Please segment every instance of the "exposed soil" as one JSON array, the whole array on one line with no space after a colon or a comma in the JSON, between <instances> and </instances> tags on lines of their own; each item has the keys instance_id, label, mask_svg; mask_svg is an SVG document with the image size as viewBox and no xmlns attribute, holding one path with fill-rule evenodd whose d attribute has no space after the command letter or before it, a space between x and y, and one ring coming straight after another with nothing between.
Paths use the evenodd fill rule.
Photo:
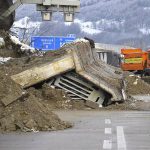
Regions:
<instances>
[{"instance_id":1,"label":"exposed soil","mask_svg":"<svg viewBox=\"0 0 150 150\"><path fill-rule=\"evenodd\" d=\"M0 86L0 101L4 98L10 98L9 94L12 98L18 95L21 95L18 99L6 107L5 107L1 101L0 102L0 130L1 132L8 131L14 131L18 130L25 131L35 131L39 130L41 131L46 130L50 131L53 130L64 129L72 126L70 125L72 124L64 122L59 119L58 116L51 112L55 108L61 108L70 107L68 99L63 91L57 90L55 90L49 87L44 84L42 88L39 90L34 89L36 88L31 88L25 91L18 85L11 80L9 75L7 74L6 73L6 69L4 72L1 68L0 71L0 79L1 77Z\"/></svg>"},{"instance_id":2,"label":"exposed soil","mask_svg":"<svg viewBox=\"0 0 150 150\"><path fill-rule=\"evenodd\" d=\"M142 80L140 77L134 76L130 76L130 75L126 77L127 88L126 88L128 95L133 95L146 94L150 94L150 85Z\"/></svg>"},{"instance_id":3,"label":"exposed soil","mask_svg":"<svg viewBox=\"0 0 150 150\"><path fill-rule=\"evenodd\" d=\"M1 49L0 47L0 56L3 57L21 57L20 45L17 45L12 42L9 35L9 32L3 31L5 30L0 30L0 37L4 37L3 38L5 42L5 47L4 45Z\"/></svg>"},{"instance_id":4,"label":"exposed soil","mask_svg":"<svg viewBox=\"0 0 150 150\"><path fill-rule=\"evenodd\" d=\"M0 57L12 57L11 60L4 64L0 64L0 121L0 132L6 132L19 130L24 131L47 131L64 129L73 126L69 123L60 120L58 116L53 113L52 110L57 108L61 109L72 108L72 105L70 104L70 100L62 90L57 90L50 87L45 84L36 86L38 87L34 87L24 90L18 85L13 81L11 80L10 76L17 73L21 72L35 65L39 65L44 62L44 63L50 61L58 56L57 52L50 52L46 54L46 55L42 57L38 56L26 56L21 54L19 50L20 50L20 46L15 44L11 41L8 33L4 31L1 31L0 34L5 40L5 46L0 49ZM10 98L14 99L17 98L15 101L7 106L4 106L2 99L9 100ZM63 53L59 53L59 55L63 55Z\"/></svg>"},{"instance_id":5,"label":"exposed soil","mask_svg":"<svg viewBox=\"0 0 150 150\"><path fill-rule=\"evenodd\" d=\"M142 81L143 80L149 84L150 84L150 76L146 76L148 77L142 77Z\"/></svg>"},{"instance_id":6,"label":"exposed soil","mask_svg":"<svg viewBox=\"0 0 150 150\"><path fill-rule=\"evenodd\" d=\"M14 57L6 63L0 65L0 125L0 132L6 132L19 130L27 132L28 131L48 131L64 129L72 126L71 124L60 120L57 115L52 112L55 109L85 109L86 107L83 101L72 101L65 92L59 89L55 89L51 87L45 82L39 84L33 87L24 90L21 87L11 80L10 76L21 72L32 67L41 65L41 64L53 61L53 60L62 56L68 52L63 48L58 51L48 52L41 56L28 56L20 54L18 50L21 49L17 45L13 45L8 37L8 33L0 32L0 35L3 36L6 43L6 46L0 49L0 57ZM150 94L150 85L149 85L139 78L135 76L131 77L129 73L127 73L125 78L127 85L127 92L128 96L138 94ZM138 101L130 100L125 102L121 104L115 104L101 109L106 110L135 110L141 107L142 109L144 104ZM17 100L7 106L4 106L3 99L10 99L10 97Z\"/></svg>"},{"instance_id":7,"label":"exposed soil","mask_svg":"<svg viewBox=\"0 0 150 150\"><path fill-rule=\"evenodd\" d=\"M65 129L66 128L71 127L71 124L61 121L58 117L58 116L53 113L52 112L50 108L41 101L43 100L31 94L29 94L25 96L27 97L22 98L8 106L4 108L2 105L0 106L1 110L0 117L0 128L1 132L6 131L14 131L18 130L25 131L49 131Z\"/></svg>"},{"instance_id":8,"label":"exposed soil","mask_svg":"<svg viewBox=\"0 0 150 150\"><path fill-rule=\"evenodd\" d=\"M70 123L66 122L60 120L59 117L52 112L55 109L81 109L85 108L83 101L75 102L70 100L70 99L65 92L59 89L55 89L49 86L45 82L25 90L23 89L13 81L11 80L10 76L21 72L25 70L34 66L37 66L43 63L49 62L58 57L64 55L65 51L61 50L60 52L55 51L46 53L43 57L37 56L33 56L29 57L29 56L18 58L14 58L6 63L0 65L0 122L0 132L7 132L19 130L26 132L29 131L47 131L58 130L68 128L72 126ZM5 107L1 100L6 99L11 97L12 99L18 97L18 99L12 103Z\"/></svg>"}]
</instances>

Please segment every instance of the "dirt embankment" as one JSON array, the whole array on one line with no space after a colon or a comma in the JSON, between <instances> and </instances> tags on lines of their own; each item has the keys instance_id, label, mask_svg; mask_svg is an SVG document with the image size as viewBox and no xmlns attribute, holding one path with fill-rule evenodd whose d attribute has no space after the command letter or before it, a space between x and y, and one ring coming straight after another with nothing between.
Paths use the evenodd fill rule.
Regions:
<instances>
[{"instance_id":1,"label":"dirt embankment","mask_svg":"<svg viewBox=\"0 0 150 150\"><path fill-rule=\"evenodd\" d=\"M57 108L61 109L70 108L71 106L70 100L62 90L57 90L50 87L45 84L38 85L37 87L33 87L25 90L23 89L13 81L11 80L10 76L20 72L35 65L39 65L43 62L47 62L56 57L58 53L48 54L42 57L40 56L25 56L20 53L20 46L13 43L10 38L7 32L0 32L1 37L5 40L5 46L0 48L0 57L12 57L12 59L6 63L0 65L0 122L0 132L6 132L19 130L24 131L47 131L58 130L68 128L72 126L70 123L60 120L59 117L52 112L53 109ZM8 99L8 101L17 97L17 99L12 103L7 106L4 105L3 101Z\"/></svg>"},{"instance_id":2,"label":"dirt embankment","mask_svg":"<svg viewBox=\"0 0 150 150\"><path fill-rule=\"evenodd\" d=\"M59 90L55 90L45 84L41 88L40 90L33 88L31 88L26 90L20 89L22 88L11 80L9 74L6 74L6 71L0 69L0 79L1 77L0 86L0 132L11 131L21 130L22 131L47 131L63 129L70 127L71 127L71 124L60 120L57 115L56 115L51 111L55 108L61 108L65 109L66 108L71 107L69 103L70 102L68 97L67 97L63 91ZM17 100L7 106L5 106L2 102L3 99L12 98L16 96L17 95L21 95Z\"/></svg>"},{"instance_id":3,"label":"dirt embankment","mask_svg":"<svg viewBox=\"0 0 150 150\"><path fill-rule=\"evenodd\" d=\"M150 85L148 83L144 82L145 81L140 78L140 77L129 75L126 77L127 91L128 95L139 95L146 94L150 94Z\"/></svg>"},{"instance_id":4,"label":"dirt embankment","mask_svg":"<svg viewBox=\"0 0 150 150\"><path fill-rule=\"evenodd\" d=\"M21 50L20 52L20 46L12 42L9 35L9 32L3 31L5 30L0 30L0 37L2 37L4 39L5 43L5 45L1 48L0 49L0 57L16 57L14 58L18 57L21 57L21 52L20 54Z\"/></svg>"},{"instance_id":5,"label":"dirt embankment","mask_svg":"<svg viewBox=\"0 0 150 150\"><path fill-rule=\"evenodd\" d=\"M146 76L148 77L142 77L143 80L149 84L150 84L150 76Z\"/></svg>"},{"instance_id":6,"label":"dirt embankment","mask_svg":"<svg viewBox=\"0 0 150 150\"><path fill-rule=\"evenodd\" d=\"M73 101L68 97L64 91L51 87L45 82L39 84L33 87L27 89L23 89L18 85L11 80L10 76L21 72L32 67L41 65L41 64L49 62L66 54L65 48L63 48L58 51L48 52L42 56L20 55L19 51L20 47L17 45L13 45L10 40L7 33L0 33L4 37L5 43L6 43L4 47L0 49L0 57L14 57L6 63L0 65L0 125L0 132L21 130L22 131L48 131L69 128L67 127L71 127L71 124L60 120L57 115L55 115L51 110L58 109L83 109L85 108L83 100L77 102ZM139 78L132 76L126 75L127 90L128 96L135 94L146 94L150 93L150 86L143 81ZM135 107L129 107L135 104L133 100L124 103L110 106L104 110L112 110L121 108L124 110L128 109L132 109ZM4 106L3 100L6 99L16 98L17 96L17 100L7 106Z\"/></svg>"},{"instance_id":7,"label":"dirt embankment","mask_svg":"<svg viewBox=\"0 0 150 150\"><path fill-rule=\"evenodd\" d=\"M59 117L52 112L55 109L81 109L85 107L83 102L75 102L71 101L64 91L48 86L47 83L42 83L35 86L27 89L23 89L13 81L12 81L10 77L15 74L19 73L29 68L43 64L51 61L56 58L58 58L66 54L66 51L63 49L59 51L48 52L42 56L24 55L20 54L19 50L20 46L14 44L9 37L8 33L4 32L0 32L5 41L5 45L0 50L0 57L12 57L12 59L7 62L0 65L0 123L0 132L6 132L19 130L24 131L45 131L58 130L68 128L72 126L70 123L60 120ZM3 100L9 100L17 98L15 101L7 106L4 105Z\"/></svg>"}]
</instances>

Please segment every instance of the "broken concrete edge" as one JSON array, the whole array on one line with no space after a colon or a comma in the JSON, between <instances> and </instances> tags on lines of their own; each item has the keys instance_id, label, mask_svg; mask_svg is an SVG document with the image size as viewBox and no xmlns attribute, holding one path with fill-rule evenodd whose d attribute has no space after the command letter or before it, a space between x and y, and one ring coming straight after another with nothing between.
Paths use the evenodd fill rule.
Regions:
<instances>
[{"instance_id":1,"label":"broken concrete edge","mask_svg":"<svg viewBox=\"0 0 150 150\"><path fill-rule=\"evenodd\" d=\"M125 91L124 89L123 91L123 89L119 91L120 90L115 90L115 91L110 88L103 83L99 81L99 84L96 84L98 83L94 80L93 79L92 77L85 73L87 72L83 71L83 70L79 62L80 62L77 55L75 51L72 51L72 55L74 59L75 68L77 73L89 81L93 83L97 86L102 88L103 90L108 92L108 93L112 95L111 101L112 99L112 101L116 101L120 100L118 101L126 100L126 96L127 98ZM86 41L86 43L90 45L90 44L86 39L85 42L82 43L85 43Z\"/></svg>"},{"instance_id":2,"label":"broken concrete edge","mask_svg":"<svg viewBox=\"0 0 150 150\"><path fill-rule=\"evenodd\" d=\"M58 59L55 59L55 61L42 65L38 67L30 68L32 69L27 70L15 75L11 76L11 79L20 85L24 88L27 88L31 86L41 82L57 75L62 74L68 71L75 69L74 63L71 55L67 54L67 56L64 56Z\"/></svg>"},{"instance_id":3,"label":"broken concrete edge","mask_svg":"<svg viewBox=\"0 0 150 150\"><path fill-rule=\"evenodd\" d=\"M14 75L11 76L11 79L24 88L27 88L31 86L41 82L57 75L62 74L68 71L74 70L75 68L75 62L72 55L72 51L71 53L70 50L68 50L66 55L59 58L54 59L52 62L45 64L42 65L38 67L34 67L30 69L24 71L18 74ZM73 45L79 42L89 43L88 40L82 39L78 39L73 42ZM40 69L41 66L41 71ZM45 70L42 69L44 68ZM70 45L69 43L68 45ZM75 48L74 46L73 48ZM72 48L72 45L71 46Z\"/></svg>"}]
</instances>

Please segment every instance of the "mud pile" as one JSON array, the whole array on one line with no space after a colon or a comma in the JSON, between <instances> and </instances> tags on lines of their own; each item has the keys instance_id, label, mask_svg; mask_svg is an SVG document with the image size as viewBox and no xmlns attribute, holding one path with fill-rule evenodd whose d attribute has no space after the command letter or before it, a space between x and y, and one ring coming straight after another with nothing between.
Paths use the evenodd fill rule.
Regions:
<instances>
[{"instance_id":1,"label":"mud pile","mask_svg":"<svg viewBox=\"0 0 150 150\"><path fill-rule=\"evenodd\" d=\"M0 30L0 37L4 39L5 43L6 44L1 47L0 48L0 56L3 57L7 57L18 58L26 56L37 55L35 56L39 55L37 56L41 55L41 52L25 44L20 42L19 39L14 36L10 35L9 32L3 31L5 30Z\"/></svg>"},{"instance_id":2,"label":"mud pile","mask_svg":"<svg viewBox=\"0 0 150 150\"><path fill-rule=\"evenodd\" d=\"M40 91L35 89L36 88L31 88L27 90L24 90L20 88L20 86L15 83L11 80L9 75L1 69L0 70L0 79L1 77L0 86L0 132L11 131L21 130L22 131L47 131L58 130L67 128L72 126L70 124L60 120L56 114L52 113L52 109L57 108L64 108L69 107L69 104L67 104L69 101L67 97L63 91L57 90L55 90L45 84L43 86ZM5 100L10 98L10 95L12 99L17 96L17 100L7 106L4 106L4 105L2 101L5 97Z\"/></svg>"},{"instance_id":3,"label":"mud pile","mask_svg":"<svg viewBox=\"0 0 150 150\"><path fill-rule=\"evenodd\" d=\"M42 56L37 55L37 57L34 55L25 55L21 53L20 49L20 45L15 44L10 38L9 34L7 32L1 31L0 36L4 38L5 44L4 46L0 48L0 57L12 57L8 62L1 64L0 62L0 121L0 132L6 132L20 130L26 132L31 131L35 132L40 131L48 131L59 130L71 127L72 125L67 122L61 121L58 116L53 113L52 110L57 108L62 109L70 109L72 105L71 106L70 98L66 95L64 91L51 88L46 83L38 85L25 90L23 89L13 81L11 80L10 76L14 74L18 73L31 67L51 60L58 54L54 52L53 54L49 53L48 56L40 57ZM10 102L8 105L3 102ZM11 103L11 99L16 101Z\"/></svg>"},{"instance_id":4,"label":"mud pile","mask_svg":"<svg viewBox=\"0 0 150 150\"><path fill-rule=\"evenodd\" d=\"M148 77L142 77L142 81L143 80L149 84L150 84L150 77L146 76Z\"/></svg>"},{"instance_id":5,"label":"mud pile","mask_svg":"<svg viewBox=\"0 0 150 150\"><path fill-rule=\"evenodd\" d=\"M125 81L126 79L127 88L126 86L126 91L128 95L139 95L146 94L150 94L150 85L140 78L142 77L138 77L134 75L127 75Z\"/></svg>"},{"instance_id":6,"label":"mud pile","mask_svg":"<svg viewBox=\"0 0 150 150\"><path fill-rule=\"evenodd\" d=\"M23 71L34 66L37 66L50 61L63 55L66 53L64 50L60 50L60 52L56 51L47 53L43 56L27 56L19 58L13 58L5 63L0 64L0 96L0 132L21 131L28 132L46 131L59 130L71 127L72 126L70 123L66 122L60 120L59 117L52 112L55 109L80 109L85 108L84 102L74 102L69 99L71 98L67 96L65 92L59 89L54 89L54 87L50 87L46 82L34 86L27 89L23 89L10 78L12 74L13 75ZM11 99L15 101L6 106L4 105L3 101L8 101L9 103ZM5 48L1 50L5 50Z\"/></svg>"},{"instance_id":7,"label":"mud pile","mask_svg":"<svg viewBox=\"0 0 150 150\"><path fill-rule=\"evenodd\" d=\"M4 39L5 43L5 45L1 48L0 49L0 56L3 57L20 57L21 55L19 51L20 51L20 47L22 46L16 45L15 42L14 44L10 38L10 36L8 32L1 30L0 31L0 37L2 37Z\"/></svg>"},{"instance_id":8,"label":"mud pile","mask_svg":"<svg viewBox=\"0 0 150 150\"><path fill-rule=\"evenodd\" d=\"M54 87L50 87L47 83L47 81L38 84L27 89L23 89L13 81L12 81L10 77L15 74L17 74L32 67L37 66L37 67L42 64L53 61L55 59L65 55L67 53L65 48L61 48L59 51L49 52L45 53L43 56L39 55L20 55L19 48L20 50L20 45L12 43L10 38L6 32L0 32L5 41L5 46L0 49L0 57L6 57L11 56L12 58L7 62L0 65L0 125L0 132L21 130L26 132L29 131L49 131L63 129L71 127L71 124L60 120L57 115L55 115L51 110L58 109L85 109L84 101L80 101L76 102L71 100L70 99L65 92L59 89L54 89ZM140 79L134 76L130 76L128 73L125 78L127 86L126 88L128 96L136 94L150 94L150 86ZM126 105L126 102L124 108L128 109L130 105ZM111 106L109 108L115 109L115 107ZM118 107L122 107L119 104ZM3 102L8 102L7 104Z\"/></svg>"},{"instance_id":9,"label":"mud pile","mask_svg":"<svg viewBox=\"0 0 150 150\"><path fill-rule=\"evenodd\" d=\"M33 132L42 131L51 131L64 129L72 126L68 123L64 122L59 119L57 115L55 115L47 105L43 104L41 99L34 96L35 95L29 94L24 97L25 98L20 98L19 100L4 108L1 103L0 110L1 108L0 119L0 131L2 132L7 131L14 131L19 130L27 132L30 131L35 131Z\"/></svg>"}]
</instances>

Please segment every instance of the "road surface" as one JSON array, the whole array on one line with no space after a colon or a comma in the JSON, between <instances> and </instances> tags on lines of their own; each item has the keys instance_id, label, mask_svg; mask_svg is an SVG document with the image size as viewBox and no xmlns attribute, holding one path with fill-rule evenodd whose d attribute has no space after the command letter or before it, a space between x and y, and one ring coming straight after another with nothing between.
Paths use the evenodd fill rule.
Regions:
<instances>
[{"instance_id":1,"label":"road surface","mask_svg":"<svg viewBox=\"0 0 150 150\"><path fill-rule=\"evenodd\" d=\"M74 123L74 127L72 129L68 129L64 131L50 132L28 133L23 133L0 134L0 150L106 150L104 149L113 150L150 150L150 111L141 112L131 111L115 111L117 112L106 111L100 112L102 111L60 111L56 113L65 120L70 121Z\"/></svg>"}]
</instances>

